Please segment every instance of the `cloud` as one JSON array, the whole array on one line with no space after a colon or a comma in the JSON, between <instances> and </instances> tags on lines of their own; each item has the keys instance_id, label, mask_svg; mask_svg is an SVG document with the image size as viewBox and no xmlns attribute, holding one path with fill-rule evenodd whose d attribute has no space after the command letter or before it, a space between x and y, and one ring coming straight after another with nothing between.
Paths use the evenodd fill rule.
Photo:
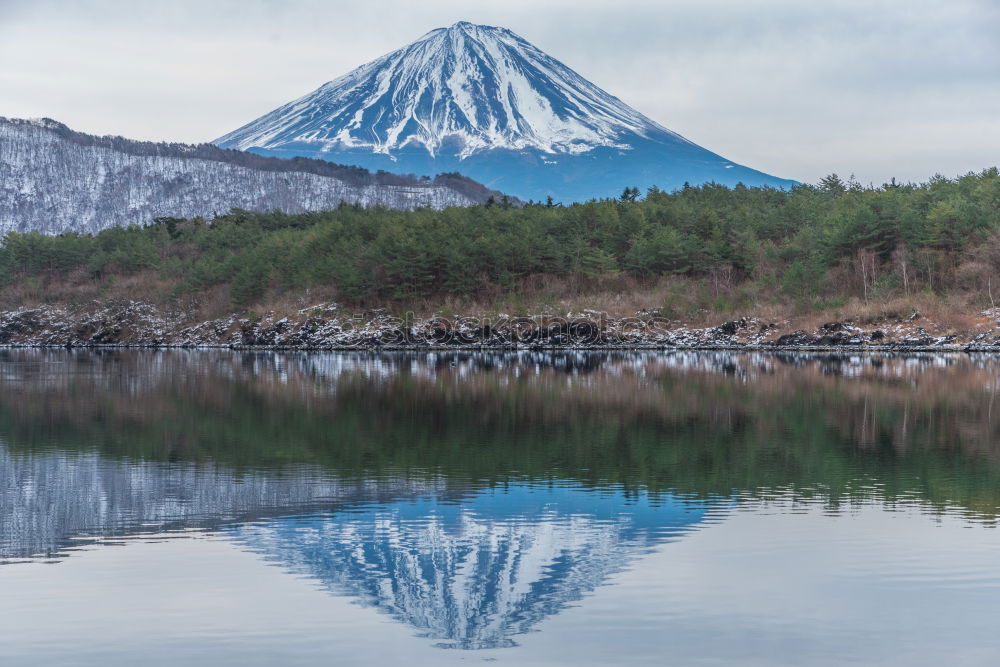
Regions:
<instances>
[{"instance_id":1,"label":"cloud","mask_svg":"<svg viewBox=\"0 0 1000 667\"><path fill-rule=\"evenodd\" d=\"M855 174L863 181L882 182L892 177L920 180L936 172L955 174L996 164L1000 149L995 119L1000 116L1000 4L992 0L929 1L845 0L834 3L804 3L798 0L644 0L616 3L599 0L512 0L474 3L443 0L350 3L310 0L138 3L115 0L0 2L0 116L47 115L85 131L122 134L139 138L198 141L217 136L361 64L412 41L430 29L463 20L506 26L659 122L729 158L778 175L813 181L832 171Z\"/></svg>"}]
</instances>

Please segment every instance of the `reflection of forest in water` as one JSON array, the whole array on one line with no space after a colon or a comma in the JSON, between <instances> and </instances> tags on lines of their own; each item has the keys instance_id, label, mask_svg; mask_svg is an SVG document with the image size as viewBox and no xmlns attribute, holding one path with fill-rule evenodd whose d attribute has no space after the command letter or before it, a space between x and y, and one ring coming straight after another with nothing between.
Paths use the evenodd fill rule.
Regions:
<instances>
[{"instance_id":1,"label":"reflection of forest in water","mask_svg":"<svg viewBox=\"0 0 1000 667\"><path fill-rule=\"evenodd\" d=\"M988 357L951 356L861 357L704 353L347 355L168 351L76 352L7 350L0 359L0 558L51 555L88 539L190 528L214 530L265 558L392 615L445 645L468 648L501 647L586 594L651 547L680 537L740 503L790 497L822 503L832 512L849 503L918 504L929 511L958 511L974 521L992 523L1000 502L1000 458L994 405L1000 362Z\"/></svg>"},{"instance_id":2,"label":"reflection of forest in water","mask_svg":"<svg viewBox=\"0 0 1000 667\"><path fill-rule=\"evenodd\" d=\"M996 400L1000 359L967 355L885 356L780 355L709 353L567 353L387 355L244 353L187 351L121 352L7 351L0 362L0 438L13 454L49 449L98 452L104 456L163 462L210 462L238 470L274 470L291 465L312 465L348 478L441 476L452 485L520 479L571 480L581 484L699 495L758 494L780 489L819 497L834 507L848 498L916 499L937 507L958 506L982 518L993 517L1000 503L1000 417Z\"/></svg>"}]
</instances>

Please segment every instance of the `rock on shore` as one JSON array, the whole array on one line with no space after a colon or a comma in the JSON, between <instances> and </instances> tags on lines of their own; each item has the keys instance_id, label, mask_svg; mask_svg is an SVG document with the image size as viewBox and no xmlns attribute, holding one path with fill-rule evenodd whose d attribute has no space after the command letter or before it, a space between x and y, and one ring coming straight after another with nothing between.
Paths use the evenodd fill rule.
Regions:
<instances>
[{"instance_id":1,"label":"rock on shore","mask_svg":"<svg viewBox=\"0 0 1000 667\"><path fill-rule=\"evenodd\" d=\"M863 327L847 322L828 322L812 331L792 328L788 322L767 322L749 316L701 328L660 317L657 312L640 312L631 317L613 317L594 311L558 316L515 317L502 314L490 317L433 318L394 317L381 310L358 314L343 310L335 304L319 304L287 315L237 315L192 324L189 314L162 310L150 304L132 301L95 302L84 307L46 306L29 307L0 313L0 345L80 347L99 346L277 348L308 349L430 349L447 347L594 348L898 349L1000 350L1000 308L981 312L975 330L958 333L919 316Z\"/></svg>"}]
</instances>

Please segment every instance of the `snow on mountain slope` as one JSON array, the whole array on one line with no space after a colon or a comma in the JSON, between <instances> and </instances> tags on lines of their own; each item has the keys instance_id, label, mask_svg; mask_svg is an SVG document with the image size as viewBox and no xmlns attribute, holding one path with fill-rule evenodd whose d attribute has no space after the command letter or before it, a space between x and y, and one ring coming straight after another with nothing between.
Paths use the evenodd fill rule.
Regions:
<instances>
[{"instance_id":1,"label":"snow on mountain slope","mask_svg":"<svg viewBox=\"0 0 1000 667\"><path fill-rule=\"evenodd\" d=\"M70 231L96 232L109 227L147 223L157 216L190 217L227 213L231 208L296 212L334 208L342 202L398 208L465 206L485 200L490 194L478 184L460 181L461 191L449 185L390 175L372 175L361 170L312 161L283 162L206 146L135 142L119 138L100 138L76 133L53 121L0 120L0 233L32 231L54 234Z\"/></svg>"},{"instance_id":2,"label":"snow on mountain slope","mask_svg":"<svg viewBox=\"0 0 1000 667\"><path fill-rule=\"evenodd\" d=\"M451 140L462 158L483 149L537 149L549 153L581 153L599 146L625 147L620 141L621 133L671 133L594 85L509 30L460 22L446 29L435 29L414 43L363 66L217 140L217 144L236 148L267 147L290 138L331 148L368 148L383 154L411 145L422 145L434 156Z\"/></svg>"},{"instance_id":3,"label":"snow on mountain slope","mask_svg":"<svg viewBox=\"0 0 1000 667\"><path fill-rule=\"evenodd\" d=\"M463 22L431 31L413 43L358 68L214 141L217 145L281 157L308 156L397 171L457 171L522 198L585 199L619 193L624 185L680 186L684 181L785 186L793 183L730 162L654 122L507 29Z\"/></svg>"}]
</instances>

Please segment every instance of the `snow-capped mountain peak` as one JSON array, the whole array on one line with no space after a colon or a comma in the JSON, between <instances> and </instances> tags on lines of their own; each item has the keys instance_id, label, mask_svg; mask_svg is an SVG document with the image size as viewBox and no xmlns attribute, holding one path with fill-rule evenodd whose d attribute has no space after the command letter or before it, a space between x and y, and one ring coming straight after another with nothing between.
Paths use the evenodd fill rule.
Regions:
<instances>
[{"instance_id":1,"label":"snow-capped mountain peak","mask_svg":"<svg viewBox=\"0 0 1000 667\"><path fill-rule=\"evenodd\" d=\"M668 131L593 84L508 29L460 22L433 30L411 44L360 67L216 141L220 145L242 149L271 147L289 142L311 144L324 151L362 148L385 154L410 147L423 147L433 156L444 150L464 157L485 149L537 149L546 153L582 153L599 146L628 147L622 140L624 134L644 135Z\"/></svg>"},{"instance_id":2,"label":"snow-capped mountain peak","mask_svg":"<svg viewBox=\"0 0 1000 667\"><path fill-rule=\"evenodd\" d=\"M456 171L522 199L576 201L619 195L624 186L672 188L708 182L785 187L794 183L734 163L681 137L635 110L508 29L462 22L431 31L412 43L356 69L214 141L217 145L280 158L309 157L400 173L439 173Z\"/></svg>"}]
</instances>

